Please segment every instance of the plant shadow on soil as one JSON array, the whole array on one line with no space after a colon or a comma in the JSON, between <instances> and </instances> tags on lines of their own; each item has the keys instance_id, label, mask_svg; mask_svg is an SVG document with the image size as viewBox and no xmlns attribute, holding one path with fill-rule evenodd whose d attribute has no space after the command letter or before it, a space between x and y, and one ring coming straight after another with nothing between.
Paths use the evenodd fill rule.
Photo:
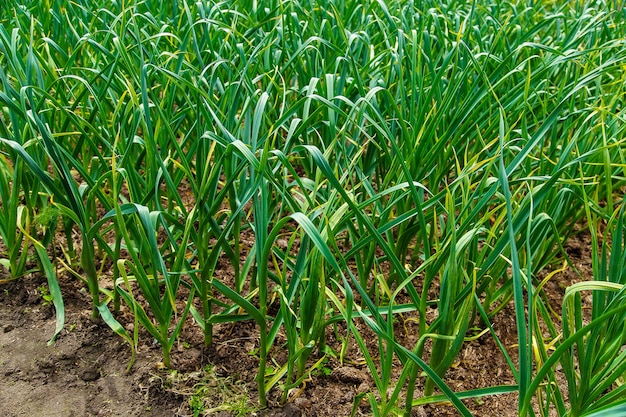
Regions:
<instances>
[{"instance_id":1,"label":"plant shadow on soil","mask_svg":"<svg viewBox=\"0 0 626 417\"><path fill-rule=\"evenodd\" d=\"M27 416L65 417L74 416L190 416L208 414L224 417L242 415L297 417L314 416L348 416L360 394L375 390L366 366L359 363L357 350L351 348L353 360L343 364L331 358L324 368L329 371L312 374L302 390L295 392L286 407L277 407L280 393L275 389L268 395L273 407L260 411L254 408L256 402L255 373L258 362L253 354L257 346L257 333L254 324L245 322L217 325L214 330L214 343L210 348L203 347L201 331L190 319L172 353L172 371L160 368L160 348L147 333L141 331L136 361L130 372L125 372L131 357L130 347L100 321L91 319L90 299L81 281L61 276L66 313L65 327L56 341L48 347L47 342L55 331L54 307L43 297L44 276L32 275L0 285L0 403L6 417ZM445 381L455 391L514 383L512 374L491 337L487 334L467 344L459 355L458 360L446 375ZM464 401L474 416L517 416L517 400L515 393ZM515 324L512 307L507 307L493 319L494 328L514 360L516 356ZM590 278L590 240L584 233L571 239L566 248L577 269ZM581 279L570 270L555 276L546 288L547 297L558 311L565 287ZM414 416L455 416L459 413L449 403L414 408ZM133 325L130 314L123 309L117 319L128 328ZM372 415L366 400L359 403L356 415ZM281 354L279 346L274 353L278 359Z\"/></svg>"}]
</instances>

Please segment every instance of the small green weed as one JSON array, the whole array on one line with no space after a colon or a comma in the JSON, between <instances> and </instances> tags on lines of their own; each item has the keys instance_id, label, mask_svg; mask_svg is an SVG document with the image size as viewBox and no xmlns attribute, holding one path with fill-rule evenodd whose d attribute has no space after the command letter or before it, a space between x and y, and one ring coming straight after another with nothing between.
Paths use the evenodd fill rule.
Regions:
<instances>
[{"instance_id":1,"label":"small green weed","mask_svg":"<svg viewBox=\"0 0 626 417\"><path fill-rule=\"evenodd\" d=\"M50 293L49 288L44 285L42 285L37 288L39 294L43 300L43 306L46 306L52 303L53 299L53 297Z\"/></svg>"}]
</instances>

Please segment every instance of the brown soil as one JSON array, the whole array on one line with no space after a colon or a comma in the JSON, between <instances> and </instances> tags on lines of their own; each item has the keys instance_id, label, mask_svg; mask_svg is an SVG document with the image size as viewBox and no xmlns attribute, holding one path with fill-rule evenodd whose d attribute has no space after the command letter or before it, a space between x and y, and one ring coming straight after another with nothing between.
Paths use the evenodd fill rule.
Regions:
<instances>
[{"instance_id":1,"label":"brown soil","mask_svg":"<svg viewBox=\"0 0 626 417\"><path fill-rule=\"evenodd\" d=\"M141 331L136 361L129 374L125 371L131 357L130 347L98 320L91 319L89 297L82 282L68 276L61 279L66 311L66 326L54 344L48 347L47 342L54 332L55 322L53 306L45 304L40 290L46 279L38 274L0 285L0 402L5 416L188 416L195 415L189 404L199 387L206 388L205 395L216 399L210 403L214 415L225 417L238 414L222 406L233 393L242 393L249 399L246 407L252 407L256 400L255 376L258 360L254 355L258 334L253 323L244 322L214 326L214 344L210 348L203 347L201 330L189 319L178 344L172 353L172 370L162 369L160 347L146 334ZM360 397L356 416L372 415L364 393L375 391L371 377L356 348L351 346L346 363L330 358L324 368L329 371L312 374L301 390L292 392L287 407L277 407L280 393L276 388L268 394L272 406L268 410L247 411L247 415L268 416L348 416ZM513 375L490 335L486 334L467 344L444 379L454 391L514 383ZM515 393L466 401L467 406L475 416L494 416L507 417L517 415L517 398ZM494 328L514 361L517 343L513 310L508 306L493 319ZM588 236L582 235L573 238L566 248L579 272L590 274L590 252ZM578 279L578 275L568 270L556 275L546 287L548 299L557 311L565 288ZM459 415L451 405L444 403L414 409L414 416L454 416ZM411 320L398 324L399 332L410 340ZM127 328L132 325L129 314L123 310L117 317ZM286 356L278 346L273 354L277 359ZM334 342L330 333L329 344Z\"/></svg>"}]
</instances>

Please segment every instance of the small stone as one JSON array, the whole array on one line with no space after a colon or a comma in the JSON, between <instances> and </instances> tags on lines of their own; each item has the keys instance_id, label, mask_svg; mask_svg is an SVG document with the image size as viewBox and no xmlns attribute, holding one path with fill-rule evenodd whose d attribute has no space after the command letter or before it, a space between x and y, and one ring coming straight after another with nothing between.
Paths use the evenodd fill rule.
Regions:
<instances>
[{"instance_id":1,"label":"small stone","mask_svg":"<svg viewBox=\"0 0 626 417\"><path fill-rule=\"evenodd\" d=\"M14 326L12 325L6 325L5 327L4 325L3 332L6 333L7 333L13 330L14 328Z\"/></svg>"}]
</instances>

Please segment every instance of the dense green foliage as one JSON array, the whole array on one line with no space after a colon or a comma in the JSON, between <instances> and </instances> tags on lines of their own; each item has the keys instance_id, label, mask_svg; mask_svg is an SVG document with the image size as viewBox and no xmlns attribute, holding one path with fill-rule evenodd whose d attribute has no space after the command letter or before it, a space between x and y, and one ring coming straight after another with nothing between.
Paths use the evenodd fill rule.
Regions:
<instances>
[{"instance_id":1,"label":"dense green foliage","mask_svg":"<svg viewBox=\"0 0 626 417\"><path fill-rule=\"evenodd\" d=\"M34 252L47 277L57 313L57 331L63 327L63 305L53 263L60 264L87 283L95 312L134 347L138 340L114 319L122 301L163 348L164 363L189 313L211 344L213 324L253 319L260 330L258 386L261 406L266 404L266 392L281 381L285 401L291 388L298 387L316 362L312 353L345 357L350 339L356 341L379 390L368 397L375 415L410 414L411 406L448 398L463 415L471 415L459 399L517 391L520 415L547 415L550 409L576 416L623 406L626 357L624 218L624 99L626 80L626 12L619 1L526 2L417 0L375 1L161 1L11 0L0 7L0 238L6 249L0 262L12 279L24 275ZM455 394L442 380L476 324L494 337L518 383ZM594 276L566 290L562 320L547 303L539 273L568 261L562 245L578 224L587 224L594 241ZM515 307L518 343L514 361L493 330L490 320L510 302ZM267 357L280 332L287 335L288 362L269 370ZM409 318L418 323L416 342L409 346L394 333L394 322ZM99 279L105 260L113 261L115 288L106 290ZM378 337L378 348L367 343L355 323L365 323ZM594 292L590 316L582 318L581 290ZM220 258L229 260L234 280L215 275ZM50 256L61 235L68 241L61 257ZM342 346L326 346L325 334L333 330ZM424 377L424 397L414 398L415 384ZM562 367L568 387L556 384L556 369ZM402 370L399 378L391 378L398 359ZM429 307L437 308L436 319L427 318ZM255 236L251 248L240 236Z\"/></svg>"}]
</instances>

